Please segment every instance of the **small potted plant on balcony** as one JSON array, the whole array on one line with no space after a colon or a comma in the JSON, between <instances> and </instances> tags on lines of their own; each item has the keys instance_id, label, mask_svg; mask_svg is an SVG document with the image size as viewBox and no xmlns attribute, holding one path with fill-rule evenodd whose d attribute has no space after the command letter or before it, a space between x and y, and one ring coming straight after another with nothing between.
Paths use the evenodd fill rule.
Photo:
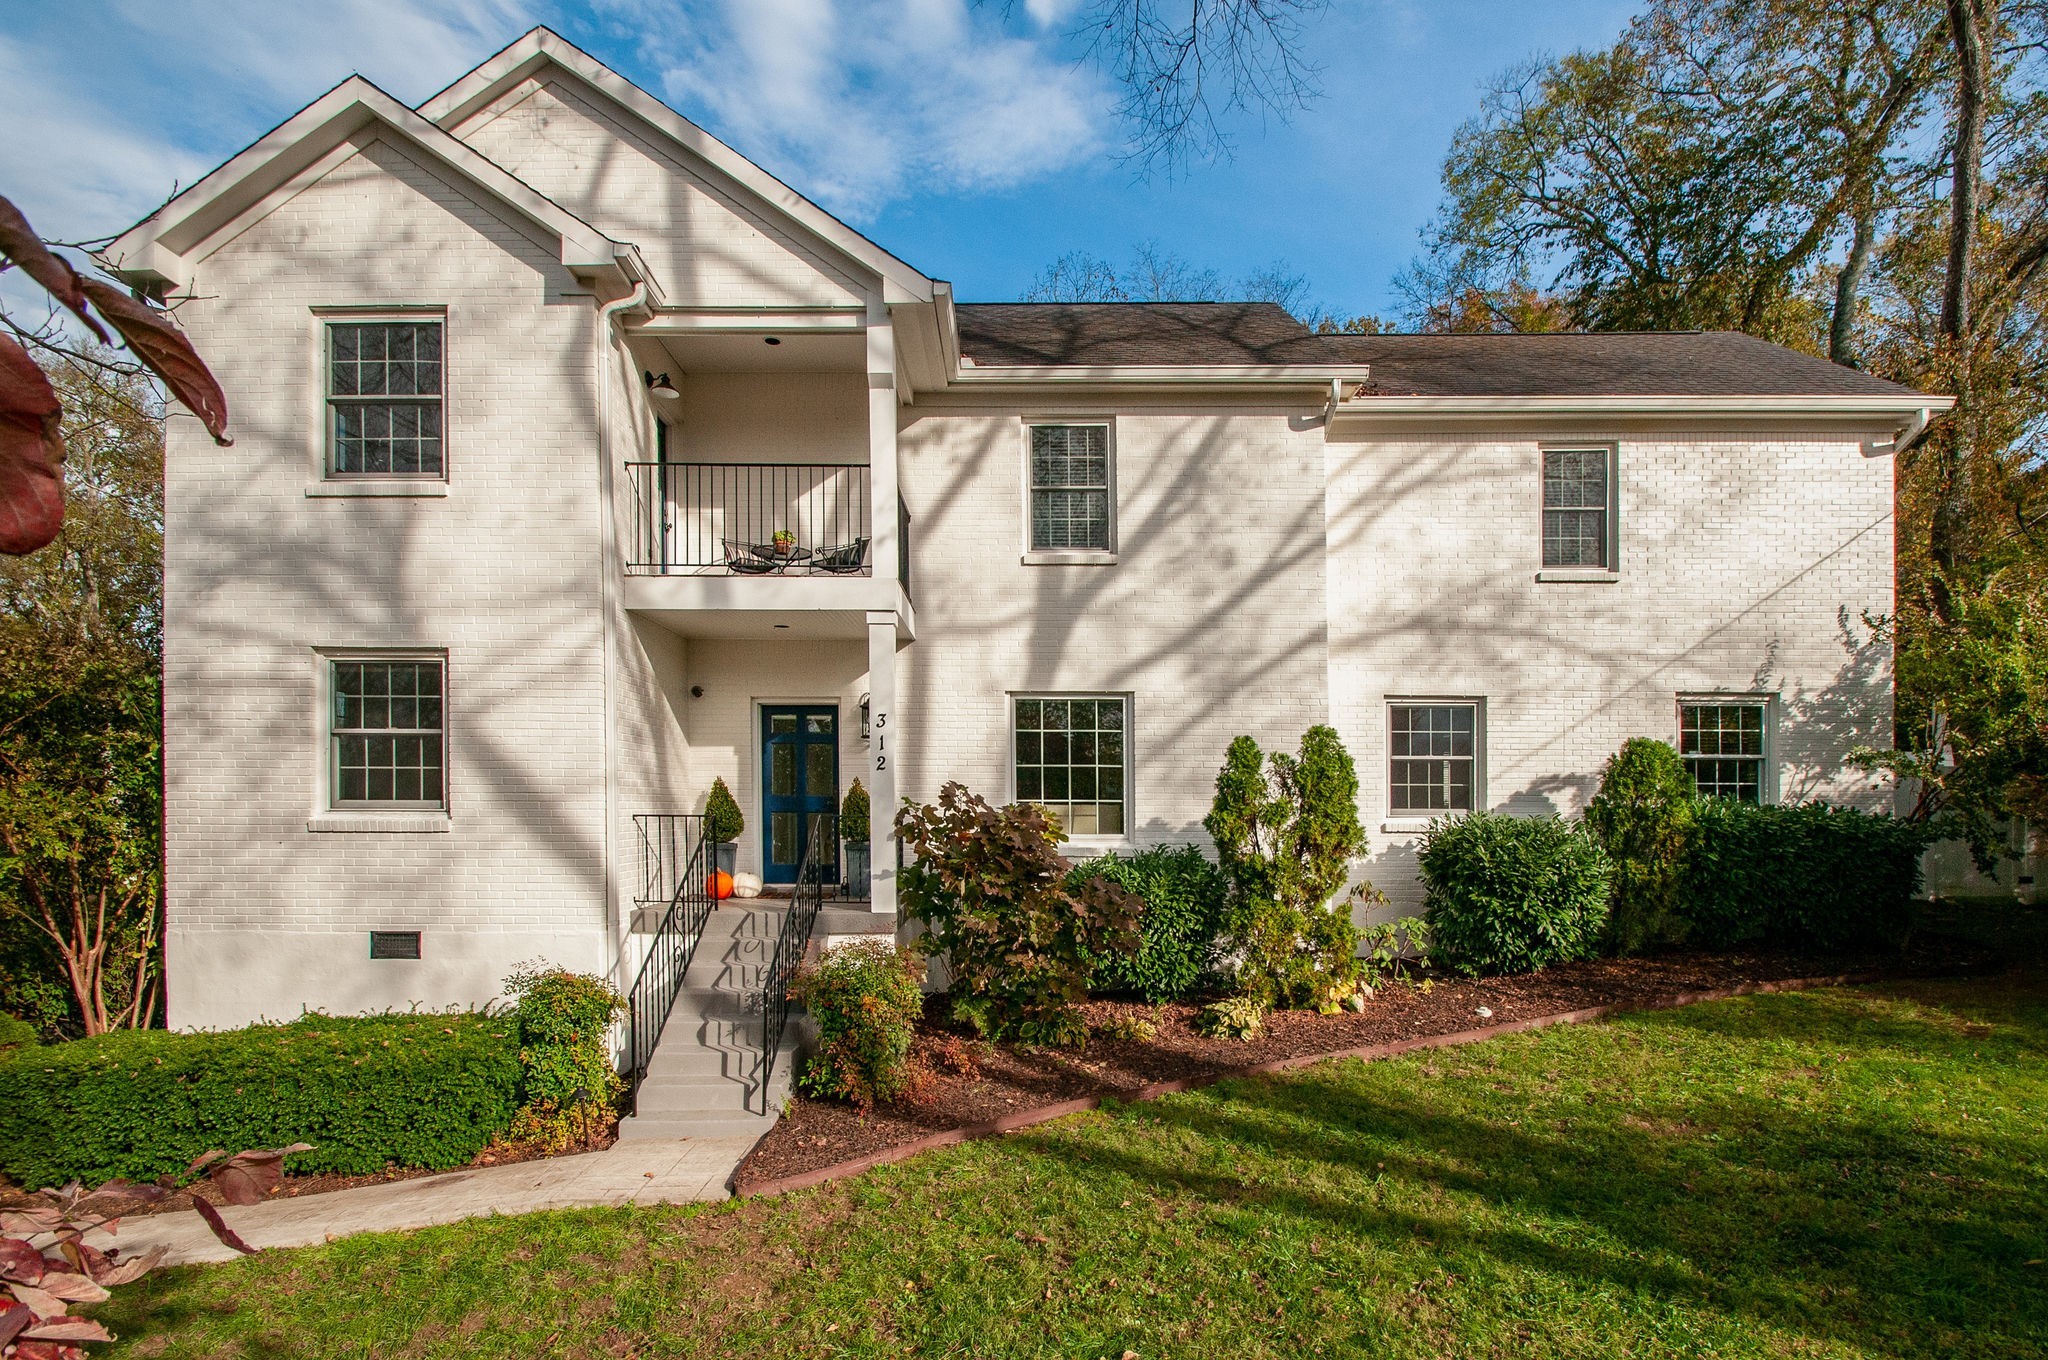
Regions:
<instances>
[{"instance_id":1,"label":"small potted plant on balcony","mask_svg":"<svg viewBox=\"0 0 2048 1360\"><path fill-rule=\"evenodd\" d=\"M721 777L716 778L707 799L705 812L707 833L714 847L715 869L728 874L735 872L738 840L745 826L742 810Z\"/></svg>"},{"instance_id":2,"label":"small potted plant on balcony","mask_svg":"<svg viewBox=\"0 0 2048 1360\"><path fill-rule=\"evenodd\" d=\"M790 556L794 553L796 546L796 536L792 530L775 530L772 536L773 549L776 556L785 557Z\"/></svg>"},{"instance_id":3,"label":"small potted plant on balcony","mask_svg":"<svg viewBox=\"0 0 2048 1360\"><path fill-rule=\"evenodd\" d=\"M870 796L857 777L842 800L839 821L840 836L844 843L845 895L853 899L864 899L870 897Z\"/></svg>"}]
</instances>

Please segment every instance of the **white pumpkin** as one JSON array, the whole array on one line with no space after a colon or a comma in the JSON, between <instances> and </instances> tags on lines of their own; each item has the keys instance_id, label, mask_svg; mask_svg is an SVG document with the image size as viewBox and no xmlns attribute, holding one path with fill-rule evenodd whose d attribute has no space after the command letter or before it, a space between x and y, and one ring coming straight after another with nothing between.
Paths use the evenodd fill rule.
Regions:
<instances>
[{"instance_id":1,"label":"white pumpkin","mask_svg":"<svg viewBox=\"0 0 2048 1360\"><path fill-rule=\"evenodd\" d=\"M761 896L763 889L763 880L759 875L748 873L738 873L733 876L733 895L739 898L755 898Z\"/></svg>"}]
</instances>

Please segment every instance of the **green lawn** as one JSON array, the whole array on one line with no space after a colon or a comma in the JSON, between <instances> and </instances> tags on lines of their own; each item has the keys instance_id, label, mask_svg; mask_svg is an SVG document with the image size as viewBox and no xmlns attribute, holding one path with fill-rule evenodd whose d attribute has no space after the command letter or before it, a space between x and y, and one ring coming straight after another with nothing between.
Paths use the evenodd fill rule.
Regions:
<instances>
[{"instance_id":1,"label":"green lawn","mask_svg":"<svg viewBox=\"0 0 2048 1360\"><path fill-rule=\"evenodd\" d=\"M1031 1133L927 1155L846 1184L774 1200L680 1209L557 1213L371 1238L161 1276L129 1289L102 1314L131 1339L121 1356L923 1355L1044 1357L1853 1355L2040 1356L2048 1344L2048 988L2003 978L1754 998L1535 1034L1383 1064L1339 1063L1059 1122Z\"/></svg>"}]
</instances>

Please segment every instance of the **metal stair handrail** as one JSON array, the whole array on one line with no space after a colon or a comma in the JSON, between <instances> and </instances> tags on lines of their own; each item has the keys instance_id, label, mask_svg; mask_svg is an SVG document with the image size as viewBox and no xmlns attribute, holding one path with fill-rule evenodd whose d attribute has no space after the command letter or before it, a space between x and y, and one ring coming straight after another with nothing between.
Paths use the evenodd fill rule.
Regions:
<instances>
[{"instance_id":1,"label":"metal stair handrail","mask_svg":"<svg viewBox=\"0 0 2048 1360\"><path fill-rule=\"evenodd\" d=\"M759 1071L763 1114L767 1113L769 1081L790 1008L789 988L806 952L812 928L822 904L827 875L837 876L837 846L836 813L817 813L810 816L789 909L783 919L765 977L761 995L763 1045Z\"/></svg>"},{"instance_id":2,"label":"metal stair handrail","mask_svg":"<svg viewBox=\"0 0 2048 1360\"><path fill-rule=\"evenodd\" d=\"M694 846L685 866L678 875L662 921L652 937L646 957L627 996L625 1046L622 1068L628 1102L636 1101L639 1088L716 901L709 880L713 862L707 818L699 815L680 818L687 826L678 844Z\"/></svg>"}]
</instances>

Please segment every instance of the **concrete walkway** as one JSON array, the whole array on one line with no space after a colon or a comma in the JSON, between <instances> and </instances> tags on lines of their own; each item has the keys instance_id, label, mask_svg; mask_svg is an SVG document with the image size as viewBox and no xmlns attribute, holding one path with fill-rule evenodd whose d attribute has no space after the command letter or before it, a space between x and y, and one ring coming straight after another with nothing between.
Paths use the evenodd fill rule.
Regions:
<instances>
[{"instance_id":1,"label":"concrete walkway","mask_svg":"<svg viewBox=\"0 0 2048 1360\"><path fill-rule=\"evenodd\" d=\"M489 1215L512 1215L552 1209L719 1200L727 1197L726 1179L759 1138L755 1136L621 1142L604 1151L437 1175L223 1209L224 1220L252 1246L262 1248L311 1245L358 1233L408 1230ZM239 1255L217 1240L195 1212L181 1211L123 1219L115 1236L96 1229L86 1240L95 1246L119 1245L125 1254L137 1254L159 1244L168 1248L165 1265L225 1261Z\"/></svg>"}]
</instances>

